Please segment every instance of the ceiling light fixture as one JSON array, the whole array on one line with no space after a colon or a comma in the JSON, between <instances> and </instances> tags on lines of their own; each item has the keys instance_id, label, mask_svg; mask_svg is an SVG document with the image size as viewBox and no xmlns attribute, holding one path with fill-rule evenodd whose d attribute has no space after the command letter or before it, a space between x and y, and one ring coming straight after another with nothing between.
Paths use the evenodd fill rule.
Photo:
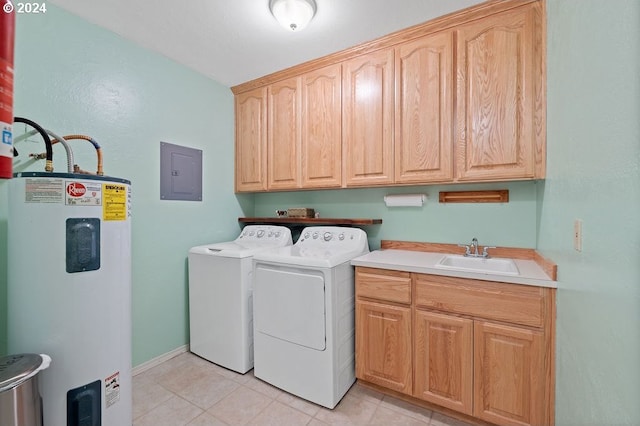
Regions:
<instances>
[{"instance_id":1,"label":"ceiling light fixture","mask_svg":"<svg viewBox=\"0 0 640 426\"><path fill-rule=\"evenodd\" d=\"M270 8L271 12L280 24L289 31L297 32L305 28L316 13L316 4L314 0L270 0Z\"/></svg>"}]
</instances>

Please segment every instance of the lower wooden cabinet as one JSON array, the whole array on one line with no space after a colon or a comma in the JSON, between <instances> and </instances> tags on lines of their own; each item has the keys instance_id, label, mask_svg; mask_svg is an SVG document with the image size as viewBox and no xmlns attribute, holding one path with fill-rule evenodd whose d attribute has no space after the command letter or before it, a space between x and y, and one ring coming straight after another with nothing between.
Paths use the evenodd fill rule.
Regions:
<instances>
[{"instance_id":1,"label":"lower wooden cabinet","mask_svg":"<svg viewBox=\"0 0 640 426\"><path fill-rule=\"evenodd\" d=\"M414 396L463 413L471 415L473 411L472 399L473 385L473 321L469 319L419 310L415 310L414 321L415 344L414 349Z\"/></svg>"},{"instance_id":2,"label":"lower wooden cabinet","mask_svg":"<svg viewBox=\"0 0 640 426\"><path fill-rule=\"evenodd\" d=\"M411 394L412 385L411 374L411 311L409 307L403 307L364 301L357 301L356 306L356 377L402 393Z\"/></svg>"},{"instance_id":3,"label":"lower wooden cabinet","mask_svg":"<svg viewBox=\"0 0 640 426\"><path fill-rule=\"evenodd\" d=\"M487 421L501 425L541 425L548 424L544 417L544 402L545 386L543 341L544 337L542 332L528 329L481 321L476 321L474 325L474 415Z\"/></svg>"},{"instance_id":4,"label":"lower wooden cabinet","mask_svg":"<svg viewBox=\"0 0 640 426\"><path fill-rule=\"evenodd\" d=\"M555 382L553 377L555 306L555 289L485 281L356 267L356 375L358 379L414 397L416 402L420 400L494 424L507 426L554 425L553 403ZM389 287L384 289L385 280Z\"/></svg>"}]
</instances>

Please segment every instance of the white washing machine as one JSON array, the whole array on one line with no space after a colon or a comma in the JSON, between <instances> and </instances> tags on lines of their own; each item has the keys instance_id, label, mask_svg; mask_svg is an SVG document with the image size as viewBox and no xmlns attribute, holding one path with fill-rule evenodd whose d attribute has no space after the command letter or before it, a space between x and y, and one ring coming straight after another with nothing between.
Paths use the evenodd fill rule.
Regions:
<instances>
[{"instance_id":1,"label":"white washing machine","mask_svg":"<svg viewBox=\"0 0 640 426\"><path fill-rule=\"evenodd\" d=\"M341 227L308 227L303 230L298 241L292 246L263 251L254 255L254 375L260 379L295 395L328 408L334 408L355 381L355 319L354 270L349 261L369 251L366 233L360 229Z\"/></svg>"},{"instance_id":2,"label":"white washing machine","mask_svg":"<svg viewBox=\"0 0 640 426\"><path fill-rule=\"evenodd\" d=\"M253 368L252 258L255 253L265 250L293 244L289 228L278 226L247 225L234 241L210 244L191 248L188 255L189 289L190 351L214 363L243 374Z\"/></svg>"}]
</instances>

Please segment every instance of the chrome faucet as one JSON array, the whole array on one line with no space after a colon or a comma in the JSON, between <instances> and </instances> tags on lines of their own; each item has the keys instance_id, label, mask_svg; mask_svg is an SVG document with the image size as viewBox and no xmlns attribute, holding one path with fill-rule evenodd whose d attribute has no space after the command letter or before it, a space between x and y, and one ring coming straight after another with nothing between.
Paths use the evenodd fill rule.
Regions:
<instances>
[{"instance_id":1,"label":"chrome faucet","mask_svg":"<svg viewBox=\"0 0 640 426\"><path fill-rule=\"evenodd\" d=\"M487 249L497 248L492 246L487 246L483 247L482 255L478 252L479 247L477 238L474 237L472 240L470 245L462 244L458 244L459 247L464 247L465 251L464 256L467 257L476 257L489 258L490 256Z\"/></svg>"},{"instance_id":2,"label":"chrome faucet","mask_svg":"<svg viewBox=\"0 0 640 426\"><path fill-rule=\"evenodd\" d=\"M475 257L477 257L479 256L478 251L478 242L477 238L474 237L472 240L471 244L471 248L473 251L472 255Z\"/></svg>"}]
</instances>

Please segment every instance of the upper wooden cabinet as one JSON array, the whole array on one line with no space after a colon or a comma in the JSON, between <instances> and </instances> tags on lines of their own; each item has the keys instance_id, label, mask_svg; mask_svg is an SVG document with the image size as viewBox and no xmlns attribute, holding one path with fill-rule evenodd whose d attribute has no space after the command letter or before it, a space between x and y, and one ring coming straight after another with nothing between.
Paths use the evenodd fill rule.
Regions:
<instances>
[{"instance_id":1,"label":"upper wooden cabinet","mask_svg":"<svg viewBox=\"0 0 640 426\"><path fill-rule=\"evenodd\" d=\"M236 98L236 191L251 191L404 185L537 179L544 178L546 161L545 22L543 0L490 0L472 7L334 54L308 62L232 88Z\"/></svg>"},{"instance_id":2,"label":"upper wooden cabinet","mask_svg":"<svg viewBox=\"0 0 640 426\"><path fill-rule=\"evenodd\" d=\"M342 89L341 74L341 65L338 64L307 73L302 76L303 103L302 108L302 187L307 188L319 188L340 187L342 183L342 145L341 128L342 110L341 93Z\"/></svg>"},{"instance_id":3,"label":"upper wooden cabinet","mask_svg":"<svg viewBox=\"0 0 640 426\"><path fill-rule=\"evenodd\" d=\"M544 105L541 104L544 78L541 4L533 3L525 6L494 15L457 27L457 82L456 127L457 179L467 181L536 178L544 177L545 152Z\"/></svg>"},{"instance_id":4,"label":"upper wooden cabinet","mask_svg":"<svg viewBox=\"0 0 640 426\"><path fill-rule=\"evenodd\" d=\"M393 136L394 85L394 51L390 49L383 49L345 62L343 66L343 129L345 176L345 186L364 186L394 183Z\"/></svg>"},{"instance_id":5,"label":"upper wooden cabinet","mask_svg":"<svg viewBox=\"0 0 640 426\"><path fill-rule=\"evenodd\" d=\"M396 48L395 70L396 74L395 143L395 183L403 183L445 182L453 179L452 137L453 105L453 33L449 30L402 44Z\"/></svg>"},{"instance_id":6,"label":"upper wooden cabinet","mask_svg":"<svg viewBox=\"0 0 640 426\"><path fill-rule=\"evenodd\" d=\"M296 77L270 85L268 89L268 134L267 143L268 189L293 189L301 187L301 115L301 77Z\"/></svg>"},{"instance_id":7,"label":"upper wooden cabinet","mask_svg":"<svg viewBox=\"0 0 640 426\"><path fill-rule=\"evenodd\" d=\"M267 112L266 108L267 88L260 88L235 96L236 131L235 136L235 188L236 192L251 191L263 191L267 189L266 180L267 157L266 153L267 141Z\"/></svg>"}]
</instances>

